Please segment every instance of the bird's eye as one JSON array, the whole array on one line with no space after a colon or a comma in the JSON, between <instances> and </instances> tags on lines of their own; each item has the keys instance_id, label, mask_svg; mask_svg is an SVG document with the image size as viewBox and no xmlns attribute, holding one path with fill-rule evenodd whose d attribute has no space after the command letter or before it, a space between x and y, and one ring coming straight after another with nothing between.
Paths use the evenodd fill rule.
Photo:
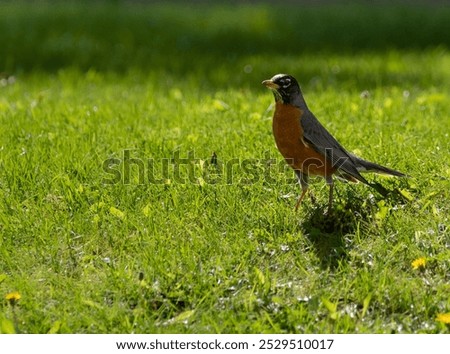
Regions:
<instances>
[{"instance_id":1,"label":"bird's eye","mask_svg":"<svg viewBox=\"0 0 450 354\"><path fill-rule=\"evenodd\" d=\"M290 86L291 82L292 81L288 78L287 78L283 80L282 84L283 88L286 88Z\"/></svg>"}]
</instances>

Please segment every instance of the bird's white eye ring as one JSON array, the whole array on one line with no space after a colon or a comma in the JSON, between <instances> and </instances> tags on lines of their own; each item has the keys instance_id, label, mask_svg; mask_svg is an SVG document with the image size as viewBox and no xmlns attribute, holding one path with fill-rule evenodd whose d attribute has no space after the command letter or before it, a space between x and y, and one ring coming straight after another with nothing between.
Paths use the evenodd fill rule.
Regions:
<instances>
[{"instance_id":1,"label":"bird's white eye ring","mask_svg":"<svg viewBox=\"0 0 450 354\"><path fill-rule=\"evenodd\" d=\"M292 81L288 78L287 77L284 81L283 88L286 88L290 86L291 82Z\"/></svg>"}]
</instances>

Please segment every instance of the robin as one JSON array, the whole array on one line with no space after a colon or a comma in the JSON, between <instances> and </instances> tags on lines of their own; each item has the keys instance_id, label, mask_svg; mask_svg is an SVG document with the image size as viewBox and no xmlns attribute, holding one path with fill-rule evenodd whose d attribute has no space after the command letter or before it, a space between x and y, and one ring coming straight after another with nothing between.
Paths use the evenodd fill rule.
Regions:
<instances>
[{"instance_id":1,"label":"robin","mask_svg":"<svg viewBox=\"0 0 450 354\"><path fill-rule=\"evenodd\" d=\"M274 138L278 149L285 159L289 166L293 168L302 190L295 207L296 211L308 190L308 179L310 175L323 177L330 188L329 192L328 211L332 209L333 189L333 175L345 180L353 182L360 182L373 187L383 195L387 192L382 186L376 183L369 183L359 172L373 172L402 177L403 173L365 160L354 155L345 150L341 145L321 124L309 109L304 99L298 83L294 77L284 74L278 74L270 79L261 83L272 90L275 98L275 108L272 126Z\"/></svg>"}]
</instances>

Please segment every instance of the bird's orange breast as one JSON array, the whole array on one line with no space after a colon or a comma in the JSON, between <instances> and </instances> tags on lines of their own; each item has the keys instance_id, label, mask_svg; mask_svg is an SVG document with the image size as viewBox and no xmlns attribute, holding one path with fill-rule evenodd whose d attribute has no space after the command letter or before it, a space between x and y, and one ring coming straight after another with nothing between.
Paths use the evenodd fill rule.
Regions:
<instances>
[{"instance_id":1,"label":"bird's orange breast","mask_svg":"<svg viewBox=\"0 0 450 354\"><path fill-rule=\"evenodd\" d=\"M324 155L320 154L304 141L303 134L303 129L301 123L303 112L302 110L292 105L276 102L272 126L274 138L278 149L289 165L293 168L301 171L310 175L314 175L327 176L332 174L334 170L331 165L325 161Z\"/></svg>"}]
</instances>

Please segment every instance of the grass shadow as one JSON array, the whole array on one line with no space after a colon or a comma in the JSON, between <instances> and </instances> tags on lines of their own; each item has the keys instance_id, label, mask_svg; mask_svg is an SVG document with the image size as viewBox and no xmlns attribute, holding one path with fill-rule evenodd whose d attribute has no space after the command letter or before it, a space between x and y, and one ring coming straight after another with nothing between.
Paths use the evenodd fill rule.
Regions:
<instances>
[{"instance_id":1,"label":"grass shadow","mask_svg":"<svg viewBox=\"0 0 450 354\"><path fill-rule=\"evenodd\" d=\"M345 190L345 195L338 196L334 199L333 208L329 213L327 204L314 205L307 211L306 216L300 224L300 228L304 234L312 244L324 268L336 268L340 262L345 261L353 244L353 238L358 234L361 238L361 230L363 235L365 229L374 230L373 224L379 219L385 218L389 211L399 205L406 204L411 201L401 193L400 188L392 185L387 189L376 183L372 183L371 186L376 186L378 191L383 193L368 194L363 199L358 191L350 185ZM407 184L406 180L403 184Z\"/></svg>"},{"instance_id":2,"label":"grass shadow","mask_svg":"<svg viewBox=\"0 0 450 354\"><path fill-rule=\"evenodd\" d=\"M349 190L346 196L334 200L333 208L329 213L327 204L314 205L307 211L306 216L300 224L300 228L312 245L321 262L322 268L336 268L340 262L346 261L352 242L351 237L356 233L358 229L364 228L374 220L376 201L371 199L363 199L357 196L354 191Z\"/></svg>"},{"instance_id":3,"label":"grass shadow","mask_svg":"<svg viewBox=\"0 0 450 354\"><path fill-rule=\"evenodd\" d=\"M311 6L287 4L276 6L257 4L237 6L214 3L209 5L151 4L121 2L92 4L81 2L56 2L48 3L9 2L0 5L0 11L7 21L0 21L0 67L7 72L39 70L54 72L66 67L74 67L82 70L113 71L123 72L133 68L151 72L163 69L178 75L184 75L193 71L205 78L207 72L217 80L225 82L230 78L228 70L234 71L241 65L238 59L260 55L272 57L279 55L297 57L306 53L315 55L319 52L353 54L357 52L385 51L394 48L401 50L420 50L438 46L449 47L450 41L447 35L449 9L443 6L365 5L353 3L330 6ZM227 68L226 72L220 72L221 67ZM254 62L255 68L263 64Z\"/></svg>"}]
</instances>

